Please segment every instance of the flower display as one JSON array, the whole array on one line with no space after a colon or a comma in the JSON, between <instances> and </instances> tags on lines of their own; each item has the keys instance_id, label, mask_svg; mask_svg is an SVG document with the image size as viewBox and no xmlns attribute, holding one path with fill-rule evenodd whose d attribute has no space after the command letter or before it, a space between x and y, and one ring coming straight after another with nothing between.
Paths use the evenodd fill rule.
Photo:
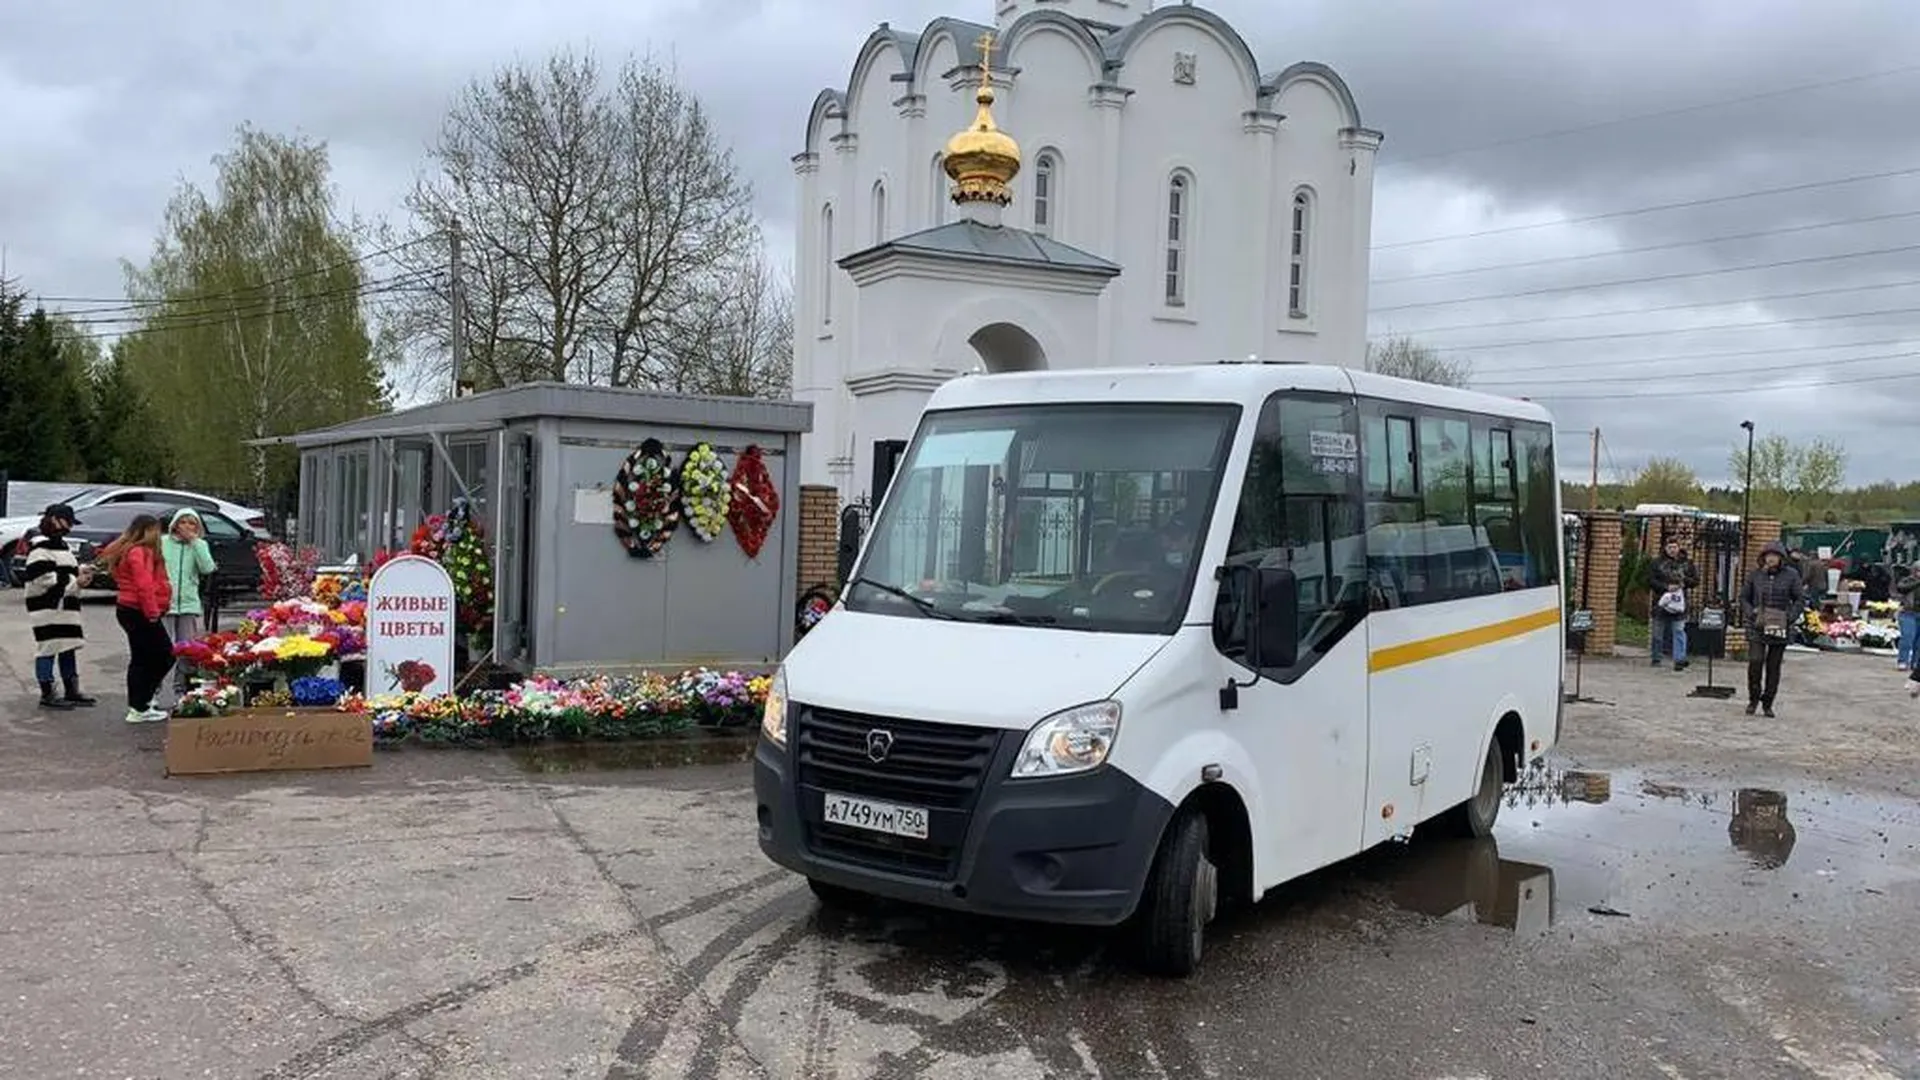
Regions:
<instances>
[{"instance_id":1,"label":"flower display","mask_svg":"<svg viewBox=\"0 0 1920 1080\"><path fill-rule=\"evenodd\" d=\"M451 510L445 514L431 516L416 528L410 542L410 552L433 560L446 569L454 586L458 625L470 633L490 628L493 614L492 575L482 526L473 518L470 504L465 499L456 499ZM356 599L365 601L364 589Z\"/></svg>"},{"instance_id":2,"label":"flower display","mask_svg":"<svg viewBox=\"0 0 1920 1080\"><path fill-rule=\"evenodd\" d=\"M568 679L538 674L501 691L486 691L464 696L401 692L370 696L347 695L340 700L340 709L368 714L376 739L471 745L648 738L685 732L697 728L750 728L764 704L770 679L763 675L698 669L671 676L648 674L635 677L596 676Z\"/></svg>"},{"instance_id":3,"label":"flower display","mask_svg":"<svg viewBox=\"0 0 1920 1080\"><path fill-rule=\"evenodd\" d=\"M182 718L201 718L225 715L240 706L242 697L240 687L226 682L217 682L193 688L183 693L170 714Z\"/></svg>"},{"instance_id":4,"label":"flower display","mask_svg":"<svg viewBox=\"0 0 1920 1080\"><path fill-rule=\"evenodd\" d=\"M255 554L262 572L260 588L262 595L270 600L276 601L311 595L321 557L316 548L297 548L281 542L268 542L255 545Z\"/></svg>"},{"instance_id":5,"label":"flower display","mask_svg":"<svg viewBox=\"0 0 1920 1080\"><path fill-rule=\"evenodd\" d=\"M662 443L650 437L624 461L613 483L614 528L617 537L632 557L651 558L663 549L680 521L680 504L674 474Z\"/></svg>"},{"instance_id":6,"label":"flower display","mask_svg":"<svg viewBox=\"0 0 1920 1080\"><path fill-rule=\"evenodd\" d=\"M740 547L749 558L758 558L780 507L779 496L765 462L763 453L757 445L749 445L740 454L731 478L728 518Z\"/></svg>"},{"instance_id":7,"label":"flower display","mask_svg":"<svg viewBox=\"0 0 1920 1080\"><path fill-rule=\"evenodd\" d=\"M336 705L346 693L344 685L337 679L313 677L307 677L292 680L288 692L292 705L311 707ZM262 704L256 698L255 705Z\"/></svg>"},{"instance_id":8,"label":"flower display","mask_svg":"<svg viewBox=\"0 0 1920 1080\"><path fill-rule=\"evenodd\" d=\"M702 442L689 451L680 468L679 484L685 519L695 535L705 542L712 542L726 529L731 501L730 479L723 462L710 444Z\"/></svg>"}]
</instances>

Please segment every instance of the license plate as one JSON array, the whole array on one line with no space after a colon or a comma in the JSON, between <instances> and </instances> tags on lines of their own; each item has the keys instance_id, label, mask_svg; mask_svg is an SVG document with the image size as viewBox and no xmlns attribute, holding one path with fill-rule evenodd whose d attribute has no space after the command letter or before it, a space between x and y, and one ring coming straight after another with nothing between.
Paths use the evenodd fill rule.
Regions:
<instances>
[{"instance_id":1,"label":"license plate","mask_svg":"<svg viewBox=\"0 0 1920 1080\"><path fill-rule=\"evenodd\" d=\"M925 841L928 835L928 813L925 809L867 800L829 793L824 796L824 820L829 823Z\"/></svg>"}]
</instances>

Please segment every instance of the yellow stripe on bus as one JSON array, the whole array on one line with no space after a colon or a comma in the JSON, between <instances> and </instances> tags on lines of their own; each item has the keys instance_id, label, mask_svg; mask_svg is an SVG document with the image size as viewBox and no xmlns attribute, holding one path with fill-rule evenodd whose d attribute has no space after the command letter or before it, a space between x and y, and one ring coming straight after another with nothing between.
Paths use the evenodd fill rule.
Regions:
<instances>
[{"instance_id":1,"label":"yellow stripe on bus","mask_svg":"<svg viewBox=\"0 0 1920 1080\"><path fill-rule=\"evenodd\" d=\"M1516 637L1558 624L1562 612L1556 607L1490 624L1388 647L1370 652L1369 671L1377 673L1460 652Z\"/></svg>"}]
</instances>

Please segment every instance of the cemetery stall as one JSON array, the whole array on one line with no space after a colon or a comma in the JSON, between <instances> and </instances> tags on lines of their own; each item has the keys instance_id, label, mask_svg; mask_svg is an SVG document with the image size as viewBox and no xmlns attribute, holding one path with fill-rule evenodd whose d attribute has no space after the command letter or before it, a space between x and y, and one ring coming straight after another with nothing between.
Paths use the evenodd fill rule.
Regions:
<instances>
[{"instance_id":1,"label":"cemetery stall","mask_svg":"<svg viewBox=\"0 0 1920 1080\"><path fill-rule=\"evenodd\" d=\"M792 644L799 540L799 440L811 426L811 405L796 402L690 395L533 382L288 436L301 453L298 543L316 548L324 562L369 564L378 552L417 549L421 529L440 532L443 548L461 544L470 554L463 572L490 608L461 644L517 671L633 672L702 666L747 667L773 665ZM473 622L478 605L467 602L462 622Z\"/></svg>"}]
</instances>

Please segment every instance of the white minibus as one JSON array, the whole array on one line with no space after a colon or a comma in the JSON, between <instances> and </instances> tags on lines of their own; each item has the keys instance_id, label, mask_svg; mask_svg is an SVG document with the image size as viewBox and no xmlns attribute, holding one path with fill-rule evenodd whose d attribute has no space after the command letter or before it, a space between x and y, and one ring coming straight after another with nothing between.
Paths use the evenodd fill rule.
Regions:
<instances>
[{"instance_id":1,"label":"white minibus","mask_svg":"<svg viewBox=\"0 0 1920 1080\"><path fill-rule=\"evenodd\" d=\"M1251 364L962 376L933 393L835 608L790 652L773 681L754 762L759 841L772 860L806 876L824 904L854 906L877 896L1018 919L1130 927L1148 969L1183 976L1200 962L1205 928L1221 904L1252 902L1278 884L1412 832L1416 825L1479 836L1492 830L1506 784L1557 740L1562 696L1561 521L1551 416L1535 404L1327 366Z\"/></svg>"}]
</instances>

